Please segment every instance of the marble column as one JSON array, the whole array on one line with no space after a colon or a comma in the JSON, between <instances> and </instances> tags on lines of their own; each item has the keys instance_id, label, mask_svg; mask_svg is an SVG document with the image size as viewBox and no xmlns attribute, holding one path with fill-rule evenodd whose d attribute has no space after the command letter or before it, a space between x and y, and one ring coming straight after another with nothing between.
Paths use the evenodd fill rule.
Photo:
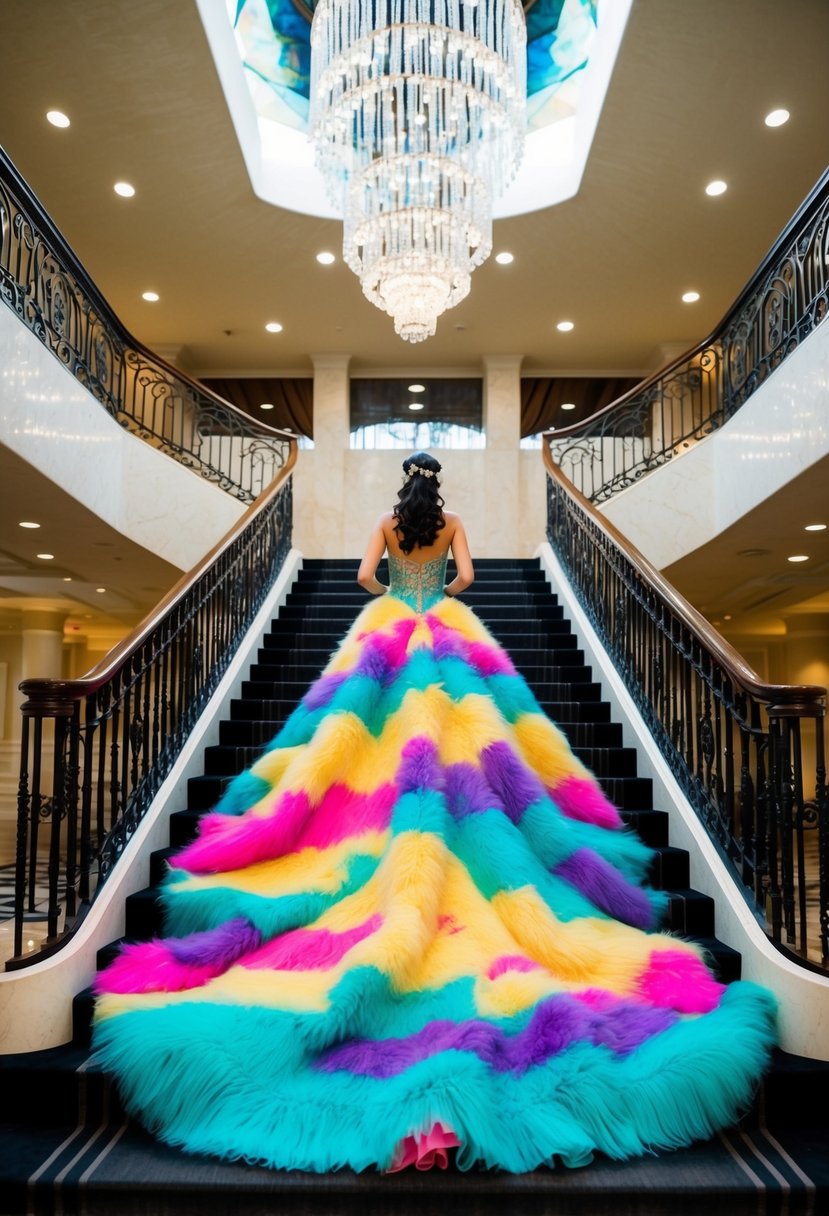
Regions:
<instances>
[{"instance_id":1,"label":"marble column","mask_svg":"<svg viewBox=\"0 0 829 1216\"><path fill-rule=\"evenodd\" d=\"M294 476L294 544L308 557L337 557L343 554L345 513L348 509L347 497L355 488L346 485L346 457L349 445L349 354L315 354L311 357L314 368L314 403L313 410L314 448L301 452Z\"/></svg>"},{"instance_id":2,"label":"marble column","mask_svg":"<svg viewBox=\"0 0 829 1216\"><path fill-rule=\"evenodd\" d=\"M785 682L789 684L800 684L829 686L829 612L797 613L783 614L786 627L785 652ZM815 738L815 728L813 720L803 720L801 724L802 750L802 767L805 798L810 798L814 796L816 759ZM826 730L825 721L820 724Z\"/></svg>"},{"instance_id":3,"label":"marble column","mask_svg":"<svg viewBox=\"0 0 829 1216\"><path fill-rule=\"evenodd\" d=\"M485 357L484 362L484 423L486 438L485 479L486 550L490 555L508 557L518 553L520 546L521 496L519 457L520 427L520 374L522 355Z\"/></svg>"},{"instance_id":4,"label":"marble column","mask_svg":"<svg viewBox=\"0 0 829 1216\"><path fill-rule=\"evenodd\" d=\"M48 610L30 609L23 611L21 624L22 644L22 679L35 678L61 678L62 671L65 612Z\"/></svg>"}]
</instances>

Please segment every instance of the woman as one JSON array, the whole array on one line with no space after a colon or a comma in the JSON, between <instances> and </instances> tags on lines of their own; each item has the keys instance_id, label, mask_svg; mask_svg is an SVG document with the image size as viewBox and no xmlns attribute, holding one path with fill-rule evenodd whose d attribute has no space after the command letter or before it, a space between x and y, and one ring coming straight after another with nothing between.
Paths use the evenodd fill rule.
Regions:
<instances>
[{"instance_id":1,"label":"woman","mask_svg":"<svg viewBox=\"0 0 829 1216\"><path fill-rule=\"evenodd\" d=\"M478 1163L517 1172L552 1164L583 1165L597 1149L617 1159L689 1143L733 1121L749 1101L774 1039L774 1001L752 984L718 985L693 946L657 932L664 897L641 885L651 855L621 820L481 623L455 596L472 583L473 571L461 520L443 509L434 457L417 452L406 460L397 508L378 520L359 571L359 583L378 597L362 611L331 661L266 752L201 823L199 837L173 860L164 893L171 939L129 947L100 978L95 1041L103 1062L117 1074L127 1107L167 1140L191 1150L313 1171L441 1165L453 1147L460 1169ZM384 549L389 553L389 589L374 577ZM458 575L444 588L446 559L451 548Z\"/></svg>"}]
</instances>

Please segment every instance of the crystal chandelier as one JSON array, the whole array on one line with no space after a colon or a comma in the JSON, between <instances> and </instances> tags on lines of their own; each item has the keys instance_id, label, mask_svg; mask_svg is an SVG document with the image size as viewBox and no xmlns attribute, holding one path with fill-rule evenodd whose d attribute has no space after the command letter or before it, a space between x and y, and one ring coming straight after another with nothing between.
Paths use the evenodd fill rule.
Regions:
<instances>
[{"instance_id":1,"label":"crystal chandelier","mask_svg":"<svg viewBox=\"0 0 829 1216\"><path fill-rule=\"evenodd\" d=\"M330 193L344 215L344 260L360 279L365 297L393 317L397 334L417 343L435 334L437 317L469 294L471 272L491 253L492 203L514 176L523 152L526 92L526 28L520 0L319 0L311 29L311 138Z\"/></svg>"}]
</instances>

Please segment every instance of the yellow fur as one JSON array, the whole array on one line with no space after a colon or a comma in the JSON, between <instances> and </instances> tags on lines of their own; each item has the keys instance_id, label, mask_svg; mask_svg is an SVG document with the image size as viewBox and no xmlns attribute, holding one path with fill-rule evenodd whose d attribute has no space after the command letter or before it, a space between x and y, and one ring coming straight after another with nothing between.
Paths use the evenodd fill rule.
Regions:
<instances>
[{"instance_id":1,"label":"yellow fur","mask_svg":"<svg viewBox=\"0 0 829 1216\"><path fill-rule=\"evenodd\" d=\"M577 776L595 783L590 773L571 752L568 741L561 731L547 718L538 713L528 713L520 716L513 725L515 739L525 761L547 786L553 786L567 776Z\"/></svg>"}]
</instances>

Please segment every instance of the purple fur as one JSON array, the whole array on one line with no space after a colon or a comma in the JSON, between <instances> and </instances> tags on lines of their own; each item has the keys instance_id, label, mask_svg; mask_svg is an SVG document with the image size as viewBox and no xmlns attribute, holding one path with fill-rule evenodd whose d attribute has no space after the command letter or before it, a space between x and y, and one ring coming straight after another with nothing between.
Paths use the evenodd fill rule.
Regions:
<instances>
[{"instance_id":1,"label":"purple fur","mask_svg":"<svg viewBox=\"0 0 829 1216\"><path fill-rule=\"evenodd\" d=\"M212 930L193 933L185 937L167 939L165 943L176 962L190 966L203 966L222 962L229 965L244 954L259 947L262 939L259 930L247 919L238 917Z\"/></svg>"},{"instance_id":2,"label":"purple fur","mask_svg":"<svg viewBox=\"0 0 829 1216\"><path fill-rule=\"evenodd\" d=\"M338 673L330 675L323 675L314 683L304 697L302 702L305 708L312 711L327 706L331 701L339 688L347 677L348 673Z\"/></svg>"},{"instance_id":3,"label":"purple fur","mask_svg":"<svg viewBox=\"0 0 829 1216\"><path fill-rule=\"evenodd\" d=\"M624 1055L669 1027L677 1018L673 1011L620 1001L604 1012L591 1009L570 996L557 996L541 1002L524 1031L510 1036L492 1023L476 1020L459 1024L444 1020L430 1022L419 1032L402 1039L366 1040L347 1043L328 1052L316 1065L320 1070L331 1072L343 1069L355 1074L381 1079L392 1077L436 1054L447 1051L464 1051L474 1054L496 1072L521 1074L581 1041L605 1046L615 1053Z\"/></svg>"},{"instance_id":4,"label":"purple fur","mask_svg":"<svg viewBox=\"0 0 829 1216\"><path fill-rule=\"evenodd\" d=\"M654 913L649 899L644 891L630 883L607 861L589 848L579 848L554 868L553 873L563 878L583 894L597 907L616 919L637 928L646 929L653 927Z\"/></svg>"},{"instance_id":5,"label":"purple fur","mask_svg":"<svg viewBox=\"0 0 829 1216\"><path fill-rule=\"evenodd\" d=\"M445 771L445 793L448 809L455 819L460 819L470 814L482 812L491 809L503 811L504 806L502 801L486 780L483 774L473 764L457 763L447 767Z\"/></svg>"},{"instance_id":6,"label":"purple fur","mask_svg":"<svg viewBox=\"0 0 829 1216\"><path fill-rule=\"evenodd\" d=\"M396 783L401 793L421 789L440 790L443 784L442 772L437 757L437 747L428 737L416 736L407 742L402 751L402 761L396 773Z\"/></svg>"},{"instance_id":7,"label":"purple fur","mask_svg":"<svg viewBox=\"0 0 829 1216\"><path fill-rule=\"evenodd\" d=\"M519 823L527 807L545 796L546 792L543 785L527 765L523 763L506 742L496 742L485 748L481 753L482 766L488 780L493 788L501 797L506 813L515 824Z\"/></svg>"}]
</instances>

